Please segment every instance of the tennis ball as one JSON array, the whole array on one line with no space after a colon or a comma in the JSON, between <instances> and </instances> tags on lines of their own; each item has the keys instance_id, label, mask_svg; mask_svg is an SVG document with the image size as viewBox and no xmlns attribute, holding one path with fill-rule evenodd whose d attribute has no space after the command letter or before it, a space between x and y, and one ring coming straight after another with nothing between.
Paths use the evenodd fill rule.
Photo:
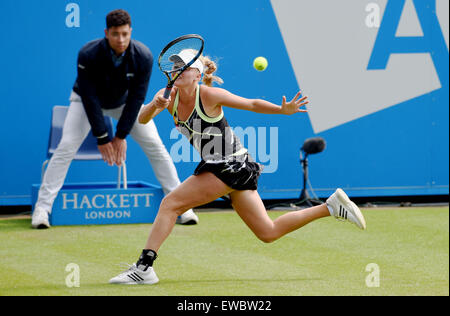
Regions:
<instances>
[{"instance_id":1,"label":"tennis ball","mask_svg":"<svg viewBox=\"0 0 450 316\"><path fill-rule=\"evenodd\" d=\"M263 71L267 68L268 64L268 62L266 58L264 57L258 57L254 60L253 64L254 68L259 71Z\"/></svg>"}]
</instances>

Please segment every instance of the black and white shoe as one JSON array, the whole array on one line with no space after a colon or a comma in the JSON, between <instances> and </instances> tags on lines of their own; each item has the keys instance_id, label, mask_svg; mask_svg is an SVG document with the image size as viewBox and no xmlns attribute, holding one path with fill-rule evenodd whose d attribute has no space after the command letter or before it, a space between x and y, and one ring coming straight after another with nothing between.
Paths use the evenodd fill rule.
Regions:
<instances>
[{"instance_id":1,"label":"black and white shoe","mask_svg":"<svg viewBox=\"0 0 450 316\"><path fill-rule=\"evenodd\" d=\"M360 229L365 230L366 228L366 223L363 215L357 205L349 199L347 195L343 190L339 188L327 199L326 204L331 208L330 212L332 216L333 216L339 220L348 221L357 225Z\"/></svg>"},{"instance_id":2,"label":"black and white shoe","mask_svg":"<svg viewBox=\"0 0 450 316\"><path fill-rule=\"evenodd\" d=\"M153 268L154 267L149 267L144 271L136 267L136 264L132 264L134 265L129 266L129 269L123 272L109 281L110 284L136 285L148 285L155 284L159 282L159 280Z\"/></svg>"}]
</instances>

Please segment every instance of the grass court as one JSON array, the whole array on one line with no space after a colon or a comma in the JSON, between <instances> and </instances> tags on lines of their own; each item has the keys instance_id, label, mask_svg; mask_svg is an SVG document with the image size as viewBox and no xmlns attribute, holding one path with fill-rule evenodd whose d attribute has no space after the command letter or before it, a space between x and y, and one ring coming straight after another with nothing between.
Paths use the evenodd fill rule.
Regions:
<instances>
[{"instance_id":1,"label":"grass court","mask_svg":"<svg viewBox=\"0 0 450 316\"><path fill-rule=\"evenodd\" d=\"M131 264L136 261L147 238L151 225L126 225L53 227L48 230L32 230L30 218L8 218L0 220L0 296L100 296L104 295L195 296L320 296L350 295L354 296L393 295L449 295L449 207L445 207L381 208L362 209L368 225L367 231L361 231L355 226L348 223L341 223L332 218L320 219L270 244L265 244L258 240L234 211L198 212L201 224L194 226L177 226L162 247L154 266L161 283L151 286L121 286L108 284L108 280L127 268L119 266L123 262ZM72 270L66 271L66 267L73 262L79 266L80 287L67 287L66 280ZM272 219L281 216L282 211L268 211Z\"/></svg>"}]
</instances>

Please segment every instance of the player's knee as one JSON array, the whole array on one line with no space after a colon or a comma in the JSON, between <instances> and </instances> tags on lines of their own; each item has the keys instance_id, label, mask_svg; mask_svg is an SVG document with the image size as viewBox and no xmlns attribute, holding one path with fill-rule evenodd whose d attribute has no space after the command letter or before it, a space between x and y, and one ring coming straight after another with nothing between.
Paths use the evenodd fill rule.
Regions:
<instances>
[{"instance_id":1,"label":"player's knee","mask_svg":"<svg viewBox=\"0 0 450 316\"><path fill-rule=\"evenodd\" d=\"M175 206L173 199L168 196L165 196L162 200L160 206L160 211L173 211Z\"/></svg>"},{"instance_id":2,"label":"player's knee","mask_svg":"<svg viewBox=\"0 0 450 316\"><path fill-rule=\"evenodd\" d=\"M160 211L169 213L173 213L177 215L178 216L184 213L184 209L182 203L175 198L174 198L169 195L165 196L167 197L164 197L161 203L160 207Z\"/></svg>"},{"instance_id":3,"label":"player's knee","mask_svg":"<svg viewBox=\"0 0 450 316\"><path fill-rule=\"evenodd\" d=\"M260 240L265 243L271 243L278 239L277 238L275 235L270 232L262 232L264 233L259 233L255 235L258 237L259 241Z\"/></svg>"}]
</instances>

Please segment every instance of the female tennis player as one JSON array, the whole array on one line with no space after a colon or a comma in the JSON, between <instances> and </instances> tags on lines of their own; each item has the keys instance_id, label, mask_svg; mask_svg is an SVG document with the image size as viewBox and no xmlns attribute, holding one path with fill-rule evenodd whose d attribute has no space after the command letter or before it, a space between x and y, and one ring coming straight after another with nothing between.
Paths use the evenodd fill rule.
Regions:
<instances>
[{"instance_id":1,"label":"female tennis player","mask_svg":"<svg viewBox=\"0 0 450 316\"><path fill-rule=\"evenodd\" d=\"M165 89L160 90L155 96L152 102L144 107L139 117L139 123L146 124L164 109L168 109L172 116L178 129L189 139L191 143L200 153L202 160L191 177L187 179L175 190L166 196L163 200L144 249L136 264L109 281L115 284L153 284L159 281L153 267L153 263L161 246L173 229L177 218L187 210L206 204L226 195L231 198L233 208L256 236L265 243L269 243L317 219L329 216L333 216L341 220L352 222L362 229L366 228L365 219L358 208L341 189L337 189L324 204L306 209L287 213L273 220L268 215L264 205L257 191L257 182L263 167L254 161L237 137L232 133L224 116L223 107L227 107L260 113L292 115L307 111L302 109L308 102L306 96L302 97L300 92L289 102L283 96L281 106L259 99L247 99L233 94L223 89L212 86L214 82L222 83L222 79L213 75L217 69L216 64L207 57L202 56L176 80L169 99L163 97ZM187 49L171 57L172 62L188 64L196 53Z\"/></svg>"}]
</instances>

